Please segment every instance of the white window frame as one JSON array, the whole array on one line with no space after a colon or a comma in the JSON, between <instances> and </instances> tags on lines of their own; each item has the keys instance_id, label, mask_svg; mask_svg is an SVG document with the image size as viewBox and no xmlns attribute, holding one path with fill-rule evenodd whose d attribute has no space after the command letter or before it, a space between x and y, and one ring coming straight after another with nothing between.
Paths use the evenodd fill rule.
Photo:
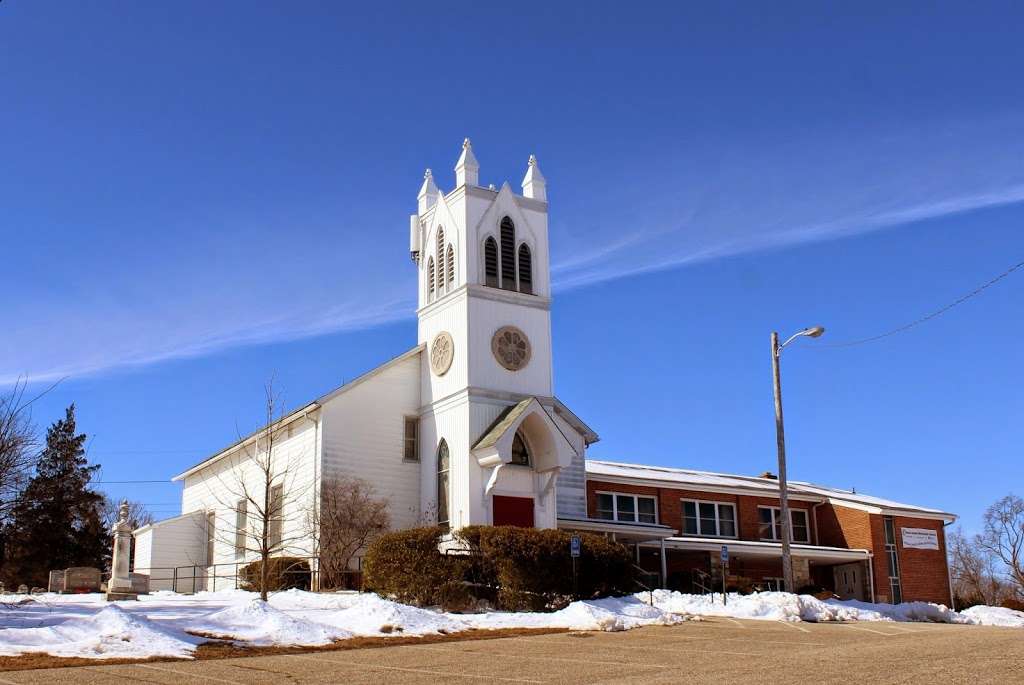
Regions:
<instances>
[{"instance_id":1,"label":"white window frame","mask_svg":"<svg viewBox=\"0 0 1024 685\"><path fill-rule=\"evenodd\" d=\"M738 509L736 502L709 500L702 500L690 498L680 498L681 534L685 536L694 535L686 532L685 527L686 518L685 511L685 503L691 503L695 504L696 510L697 527L698 531L695 536L702 537L728 539L738 539L739 530ZM700 504L711 504L715 505L716 534L708 534L701 532L701 527ZM721 528L718 506L722 505L732 507L734 535L722 535L718 532Z\"/></svg>"},{"instance_id":2,"label":"white window frame","mask_svg":"<svg viewBox=\"0 0 1024 685\"><path fill-rule=\"evenodd\" d=\"M764 505L758 505L758 517L759 539L763 541L777 542L781 542L781 508L776 506ZM811 523L809 511L805 508L796 508L790 507L791 524L790 526L791 538L790 542L800 544L811 544ZM798 540L793 536L794 528L792 521L793 512L803 512L805 517L807 536L806 540ZM764 537L760 535L760 526L762 525L760 511L762 510L770 510L773 512L772 517L772 537ZM779 520L780 535L775 536L775 523L777 517Z\"/></svg>"},{"instance_id":3,"label":"white window frame","mask_svg":"<svg viewBox=\"0 0 1024 685\"><path fill-rule=\"evenodd\" d=\"M607 495L612 497L613 509L612 508L613 517L610 521L625 523L633 523L645 525L657 525L660 519L659 513L658 500L657 496L624 492L608 491L595 491L595 496ZM634 513L636 518L632 521L619 519L618 510L618 496L634 498ZM639 520L640 513L638 506L638 500L642 498L654 501L654 515L655 519L653 523L644 522ZM595 505L595 515L598 509Z\"/></svg>"}]
</instances>

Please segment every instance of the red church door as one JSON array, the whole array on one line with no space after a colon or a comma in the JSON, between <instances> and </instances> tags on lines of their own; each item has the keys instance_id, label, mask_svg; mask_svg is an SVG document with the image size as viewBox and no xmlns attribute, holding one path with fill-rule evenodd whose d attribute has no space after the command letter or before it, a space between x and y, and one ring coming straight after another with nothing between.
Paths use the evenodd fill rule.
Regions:
<instances>
[{"instance_id":1,"label":"red church door","mask_svg":"<svg viewBox=\"0 0 1024 685\"><path fill-rule=\"evenodd\" d=\"M506 525L525 527L534 527L534 502L533 498L514 497L494 495L493 500L493 525L497 526Z\"/></svg>"}]
</instances>

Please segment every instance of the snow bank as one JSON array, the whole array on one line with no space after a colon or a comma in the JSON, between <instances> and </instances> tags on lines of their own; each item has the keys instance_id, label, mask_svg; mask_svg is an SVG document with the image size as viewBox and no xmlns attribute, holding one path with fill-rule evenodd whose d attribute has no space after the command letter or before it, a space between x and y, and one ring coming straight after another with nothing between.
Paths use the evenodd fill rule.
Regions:
<instances>
[{"instance_id":1,"label":"snow bank","mask_svg":"<svg viewBox=\"0 0 1024 685\"><path fill-rule=\"evenodd\" d=\"M305 619L295 618L258 599L250 599L245 602L212 612L196 622L188 624L187 629L190 633L239 640L258 646L284 645L293 646L313 646L322 645L353 636L349 631Z\"/></svg>"},{"instance_id":2,"label":"snow bank","mask_svg":"<svg viewBox=\"0 0 1024 685\"><path fill-rule=\"evenodd\" d=\"M820 600L812 596L780 592L764 592L747 595L728 594L728 604L722 605L722 594L708 595L691 595L658 589L655 593L655 605L668 611L700 615L763 620L824 622L839 621L908 621L954 623L971 623L972 621L942 605L922 602L910 602L896 605L871 603L856 601Z\"/></svg>"},{"instance_id":3,"label":"snow bank","mask_svg":"<svg viewBox=\"0 0 1024 685\"><path fill-rule=\"evenodd\" d=\"M48 627L0 629L0 654L7 656L29 653L47 653L54 656L105 659L112 658L191 657L199 641L157 625L143 617L130 614L116 605L108 605L96 613L84 617L74 616Z\"/></svg>"},{"instance_id":4,"label":"snow bank","mask_svg":"<svg viewBox=\"0 0 1024 685\"><path fill-rule=\"evenodd\" d=\"M973 623L977 625L1024 628L1024 612L1001 607L981 606L973 606L959 613L968 618Z\"/></svg>"}]
</instances>

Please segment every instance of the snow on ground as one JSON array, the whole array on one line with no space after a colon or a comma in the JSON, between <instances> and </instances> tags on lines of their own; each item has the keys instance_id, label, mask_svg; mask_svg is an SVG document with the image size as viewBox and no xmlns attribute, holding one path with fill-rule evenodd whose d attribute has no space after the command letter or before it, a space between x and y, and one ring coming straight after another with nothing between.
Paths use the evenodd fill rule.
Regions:
<instances>
[{"instance_id":1,"label":"snow on ground","mask_svg":"<svg viewBox=\"0 0 1024 685\"><path fill-rule=\"evenodd\" d=\"M973 606L960 613L978 624L994 626L1024 628L1024 612L1001 607L981 606Z\"/></svg>"},{"instance_id":2,"label":"snow on ground","mask_svg":"<svg viewBox=\"0 0 1024 685\"><path fill-rule=\"evenodd\" d=\"M729 596L725 606L720 595L689 595L663 590L653 592L654 606L649 605L649 594L575 602L559 611L548 613L485 612L474 614L454 614L409 606L367 593L312 593L293 590L273 594L267 604L258 601L256 594L235 590L182 595L164 591L142 596L139 601L107 603L102 595L37 595L32 597L0 595L0 656L44 652L52 655L97 658L191 657L197 645L212 635L251 645L322 645L354 636L425 635L480 629L521 628L552 628L601 631L626 630L645 625L669 625L704 616L790 621L924 621L1017 627L1024 627L1024 613L992 607L974 607L958 614L941 605L916 602L893 605L817 599L812 596L773 592Z\"/></svg>"}]
</instances>

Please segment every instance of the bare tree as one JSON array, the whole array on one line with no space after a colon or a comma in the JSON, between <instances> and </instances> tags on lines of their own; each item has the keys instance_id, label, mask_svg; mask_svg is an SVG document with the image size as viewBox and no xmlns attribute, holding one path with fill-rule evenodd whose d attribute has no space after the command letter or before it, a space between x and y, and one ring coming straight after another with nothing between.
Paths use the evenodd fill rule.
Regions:
<instances>
[{"instance_id":1,"label":"bare tree","mask_svg":"<svg viewBox=\"0 0 1024 685\"><path fill-rule=\"evenodd\" d=\"M352 477L333 477L323 480L321 487L319 507L310 507L307 512L306 525L314 544L314 553L319 559L318 576L320 587L337 587L344 583L346 573L350 571L353 558L374 539L388 530L390 525L389 506L387 499L377 498L373 486L367 481Z\"/></svg>"},{"instance_id":2,"label":"bare tree","mask_svg":"<svg viewBox=\"0 0 1024 685\"><path fill-rule=\"evenodd\" d=\"M999 565L996 558L978 542L977 536L969 538L960 530L956 530L949 536L950 562L950 572L954 594L958 598L958 609L961 602L978 603L996 607L1011 594L1006 583L1000 578Z\"/></svg>"},{"instance_id":3,"label":"bare tree","mask_svg":"<svg viewBox=\"0 0 1024 685\"><path fill-rule=\"evenodd\" d=\"M1005 565L1007 576L1018 595L1024 596L1024 498L1011 494L999 500L985 511L983 532L978 536L978 542L982 548L996 557Z\"/></svg>"},{"instance_id":4,"label":"bare tree","mask_svg":"<svg viewBox=\"0 0 1024 685\"><path fill-rule=\"evenodd\" d=\"M156 521L154 516L148 511L142 503L135 501L128 501L129 509L129 516L128 521L133 531ZM104 527L109 531L119 519L120 503L105 495L103 506L103 521Z\"/></svg>"},{"instance_id":5,"label":"bare tree","mask_svg":"<svg viewBox=\"0 0 1024 685\"><path fill-rule=\"evenodd\" d=\"M308 539L303 523L304 504L309 496L312 480L304 478L301 466L302 454L282 449L294 430L281 408L280 398L275 395L272 380L265 385L265 426L241 442L225 465L217 470L211 481L219 487L209 489L220 509L232 515L226 522L222 516L219 525L216 512L209 512L204 522L208 543L207 565L215 563L210 553L217 541L234 549L236 559L240 561L256 558L259 562L259 575L255 584L262 600L266 602L271 586L270 558L287 553Z\"/></svg>"},{"instance_id":6,"label":"bare tree","mask_svg":"<svg viewBox=\"0 0 1024 685\"><path fill-rule=\"evenodd\" d=\"M14 503L24 487L38 458L39 446L35 428L31 421L30 407L36 398L26 400L25 393L27 383L19 380L6 394L0 395L0 520L6 519Z\"/></svg>"}]
</instances>

